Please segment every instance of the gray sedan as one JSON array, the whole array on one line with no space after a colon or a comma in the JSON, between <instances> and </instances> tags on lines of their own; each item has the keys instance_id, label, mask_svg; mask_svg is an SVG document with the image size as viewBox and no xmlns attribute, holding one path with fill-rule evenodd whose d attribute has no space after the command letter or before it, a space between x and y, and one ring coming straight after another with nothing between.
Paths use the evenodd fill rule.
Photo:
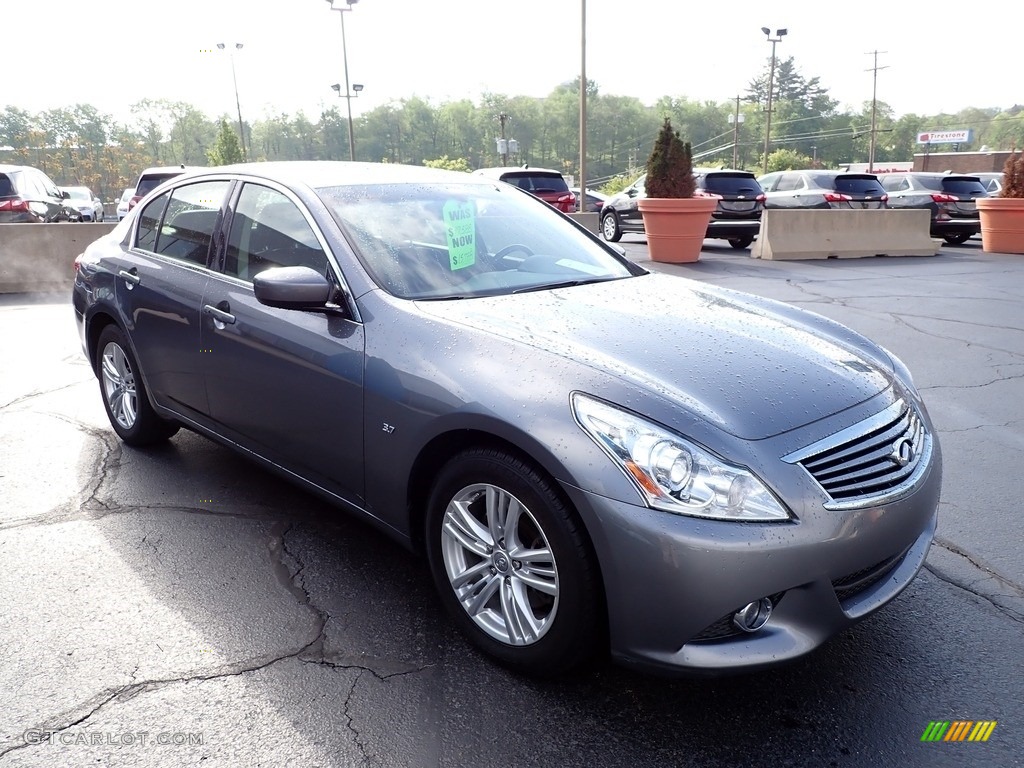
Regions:
<instances>
[{"instance_id":1,"label":"gray sedan","mask_svg":"<svg viewBox=\"0 0 1024 768\"><path fill-rule=\"evenodd\" d=\"M888 351L838 324L788 305L643 270L552 207L494 179L421 168L353 163L273 163L198 170L169 180L77 259L73 298L78 329L114 431L132 447L168 440L182 427L210 437L337 503L425 557L442 602L470 641L513 669L542 676L565 672L609 653L621 663L665 674L763 668L799 657L892 600L919 571L934 533L941 475L939 444L907 369Z\"/></svg>"}]
</instances>

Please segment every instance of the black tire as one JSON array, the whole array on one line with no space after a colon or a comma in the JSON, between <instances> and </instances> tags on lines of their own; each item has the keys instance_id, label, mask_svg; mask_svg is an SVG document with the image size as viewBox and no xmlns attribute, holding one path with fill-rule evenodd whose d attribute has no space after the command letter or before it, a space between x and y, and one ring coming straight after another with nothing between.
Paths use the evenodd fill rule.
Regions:
<instances>
[{"instance_id":1,"label":"black tire","mask_svg":"<svg viewBox=\"0 0 1024 768\"><path fill-rule=\"evenodd\" d=\"M967 241L971 237L971 233L958 233L954 234L943 235L945 242L951 245L959 245Z\"/></svg>"},{"instance_id":2,"label":"black tire","mask_svg":"<svg viewBox=\"0 0 1024 768\"><path fill-rule=\"evenodd\" d=\"M180 429L180 425L159 417L152 408L139 368L121 329L114 325L109 325L101 332L97 345L95 367L104 406L112 427L124 443L134 446L145 446L167 440Z\"/></svg>"},{"instance_id":3,"label":"black tire","mask_svg":"<svg viewBox=\"0 0 1024 768\"><path fill-rule=\"evenodd\" d=\"M728 241L731 247L735 249L743 249L748 248L752 243L755 237L751 236L746 236L742 237L730 238Z\"/></svg>"},{"instance_id":4,"label":"black tire","mask_svg":"<svg viewBox=\"0 0 1024 768\"><path fill-rule=\"evenodd\" d=\"M441 600L461 631L479 648L515 671L542 677L565 674L591 661L602 647L603 629L597 562L577 515L560 497L549 480L528 463L500 449L470 449L452 458L441 470L431 492L426 523L427 551L430 569Z\"/></svg>"},{"instance_id":5,"label":"black tire","mask_svg":"<svg viewBox=\"0 0 1024 768\"><path fill-rule=\"evenodd\" d=\"M601 227L602 235L606 241L617 242L622 238L622 231L618 221L617 216L614 212L610 212L603 215L601 222Z\"/></svg>"}]
</instances>

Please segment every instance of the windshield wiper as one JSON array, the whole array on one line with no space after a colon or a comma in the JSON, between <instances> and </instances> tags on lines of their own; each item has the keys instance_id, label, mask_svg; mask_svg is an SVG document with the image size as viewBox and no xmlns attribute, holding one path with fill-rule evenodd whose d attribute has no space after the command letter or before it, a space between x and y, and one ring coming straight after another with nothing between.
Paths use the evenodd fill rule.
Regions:
<instances>
[{"instance_id":1,"label":"windshield wiper","mask_svg":"<svg viewBox=\"0 0 1024 768\"><path fill-rule=\"evenodd\" d=\"M570 287L619 279L615 277L601 276L603 277L595 277L564 281L561 281L525 287L513 290L512 293L516 294L567 287Z\"/></svg>"}]
</instances>

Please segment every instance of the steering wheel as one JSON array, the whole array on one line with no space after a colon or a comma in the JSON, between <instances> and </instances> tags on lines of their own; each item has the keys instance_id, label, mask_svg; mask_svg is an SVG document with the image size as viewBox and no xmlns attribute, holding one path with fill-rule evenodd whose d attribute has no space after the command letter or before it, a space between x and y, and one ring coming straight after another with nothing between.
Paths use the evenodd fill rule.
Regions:
<instances>
[{"instance_id":1,"label":"steering wheel","mask_svg":"<svg viewBox=\"0 0 1024 768\"><path fill-rule=\"evenodd\" d=\"M536 254L528 247L526 245L513 243L502 248L493 255L496 260L518 251L524 253L528 258Z\"/></svg>"}]
</instances>

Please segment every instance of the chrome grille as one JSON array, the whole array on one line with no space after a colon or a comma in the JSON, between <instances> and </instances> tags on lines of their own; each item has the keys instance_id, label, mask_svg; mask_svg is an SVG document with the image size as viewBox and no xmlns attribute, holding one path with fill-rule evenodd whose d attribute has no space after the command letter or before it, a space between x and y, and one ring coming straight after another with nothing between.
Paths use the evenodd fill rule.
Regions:
<instances>
[{"instance_id":1,"label":"chrome grille","mask_svg":"<svg viewBox=\"0 0 1024 768\"><path fill-rule=\"evenodd\" d=\"M803 466L834 502L828 508L851 507L888 500L911 491L930 461L931 439L916 408L901 400L874 416L784 459Z\"/></svg>"}]
</instances>

